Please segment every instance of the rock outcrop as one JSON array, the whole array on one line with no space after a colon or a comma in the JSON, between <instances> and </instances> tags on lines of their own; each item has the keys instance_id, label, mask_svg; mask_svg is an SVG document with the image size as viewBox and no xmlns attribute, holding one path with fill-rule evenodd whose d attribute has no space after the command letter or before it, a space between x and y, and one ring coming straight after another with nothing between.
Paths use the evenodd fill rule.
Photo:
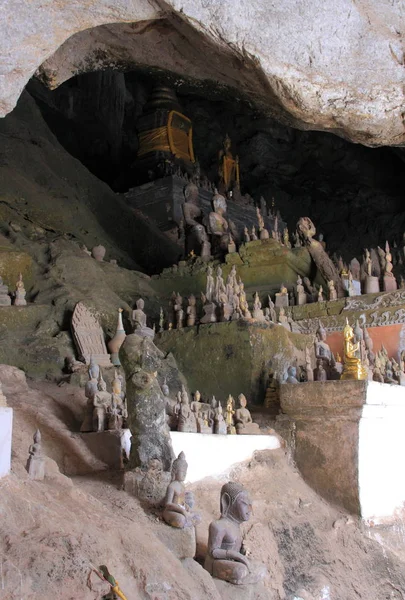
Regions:
<instances>
[{"instance_id":1,"label":"rock outcrop","mask_svg":"<svg viewBox=\"0 0 405 600\"><path fill-rule=\"evenodd\" d=\"M321 6L307 1L293 5L285 1L270 5L263 0L254 4L244 2L215 4L201 0L176 0L154 4L145 0L81 3L60 2L51 6L33 0L22 8L13 0L8 0L3 8L0 30L0 54L3 58L0 64L0 114L4 115L13 108L26 83L40 66L39 73L50 87L55 87L74 74L113 66L128 69L140 64L169 69L180 75L202 81L211 80L237 89L266 111L291 124L306 129L324 129L368 145L400 145L405 139L402 116L404 71L404 53L402 44L405 22L400 2L380 2L376 0L342 1L325 0Z\"/></svg>"}]
</instances>

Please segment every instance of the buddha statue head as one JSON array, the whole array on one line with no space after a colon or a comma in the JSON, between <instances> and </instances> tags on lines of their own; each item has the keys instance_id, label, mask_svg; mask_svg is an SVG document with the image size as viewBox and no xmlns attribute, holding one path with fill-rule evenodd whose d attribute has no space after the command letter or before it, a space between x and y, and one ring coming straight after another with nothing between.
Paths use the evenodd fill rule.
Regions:
<instances>
[{"instance_id":1,"label":"buddha statue head","mask_svg":"<svg viewBox=\"0 0 405 600\"><path fill-rule=\"evenodd\" d=\"M238 397L239 404L241 408L246 408L247 404L247 400L244 394L240 394Z\"/></svg>"},{"instance_id":2,"label":"buddha statue head","mask_svg":"<svg viewBox=\"0 0 405 600\"><path fill-rule=\"evenodd\" d=\"M141 298L136 301L136 306L138 310L142 310L143 312L144 306L144 300Z\"/></svg>"},{"instance_id":3,"label":"buddha statue head","mask_svg":"<svg viewBox=\"0 0 405 600\"><path fill-rule=\"evenodd\" d=\"M211 406L214 410L217 406L217 401L215 397L216 396L212 396L211 402Z\"/></svg>"},{"instance_id":4,"label":"buddha statue head","mask_svg":"<svg viewBox=\"0 0 405 600\"><path fill-rule=\"evenodd\" d=\"M321 341L325 342L326 340L327 334L326 330L323 327L321 322L319 322L319 326L316 333L318 340Z\"/></svg>"},{"instance_id":5,"label":"buddha statue head","mask_svg":"<svg viewBox=\"0 0 405 600\"><path fill-rule=\"evenodd\" d=\"M225 214L227 210L227 206L226 199L221 195L217 192L218 193L215 193L212 200L214 211L216 213L222 216L225 215Z\"/></svg>"},{"instance_id":6,"label":"buddha statue head","mask_svg":"<svg viewBox=\"0 0 405 600\"><path fill-rule=\"evenodd\" d=\"M184 482L187 472L188 464L186 460L184 452L180 452L177 458L173 461L172 468L172 479L177 481Z\"/></svg>"},{"instance_id":7,"label":"buddha statue head","mask_svg":"<svg viewBox=\"0 0 405 600\"><path fill-rule=\"evenodd\" d=\"M197 390L194 394L194 401L196 402L200 402L201 400L201 395L199 391Z\"/></svg>"},{"instance_id":8,"label":"buddha statue head","mask_svg":"<svg viewBox=\"0 0 405 600\"><path fill-rule=\"evenodd\" d=\"M234 482L228 482L221 487L220 503L221 517L240 523L248 521L252 513L252 505L248 493L241 484Z\"/></svg>"}]
</instances>

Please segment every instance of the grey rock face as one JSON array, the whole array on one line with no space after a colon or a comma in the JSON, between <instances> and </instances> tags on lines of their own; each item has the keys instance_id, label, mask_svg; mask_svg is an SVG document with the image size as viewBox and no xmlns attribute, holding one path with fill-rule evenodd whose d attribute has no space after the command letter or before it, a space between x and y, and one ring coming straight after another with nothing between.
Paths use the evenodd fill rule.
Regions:
<instances>
[{"instance_id":1,"label":"grey rock face","mask_svg":"<svg viewBox=\"0 0 405 600\"><path fill-rule=\"evenodd\" d=\"M132 334L127 336L120 350L119 357L125 372L128 413L128 426L132 433L132 444L129 465L130 469L138 467L147 469L150 459L159 459L165 471L170 470L172 460L174 456L170 438L170 432L166 420L164 396L161 391L156 375L164 355L154 344L151 339Z\"/></svg>"}]
</instances>

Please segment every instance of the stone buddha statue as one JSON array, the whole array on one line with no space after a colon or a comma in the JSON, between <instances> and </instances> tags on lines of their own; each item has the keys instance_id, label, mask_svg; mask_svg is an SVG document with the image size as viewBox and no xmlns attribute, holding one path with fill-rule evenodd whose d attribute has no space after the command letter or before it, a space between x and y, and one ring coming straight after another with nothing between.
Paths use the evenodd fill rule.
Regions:
<instances>
[{"instance_id":1,"label":"stone buddha statue","mask_svg":"<svg viewBox=\"0 0 405 600\"><path fill-rule=\"evenodd\" d=\"M228 253L228 246L230 239L229 223L225 217L227 209L227 204L225 198L216 192L212 198L213 211L209 213L208 222L209 226L209 230L212 236L212 244L214 253L215 255L215 249L218 249L224 253Z\"/></svg>"},{"instance_id":2,"label":"stone buddha statue","mask_svg":"<svg viewBox=\"0 0 405 600\"><path fill-rule=\"evenodd\" d=\"M100 377L98 385L98 391L95 393L93 401L93 431L98 432L104 431L106 429L106 425L107 415L110 411L112 406L112 393L107 392L107 388L106 383L100 373Z\"/></svg>"},{"instance_id":3,"label":"stone buddha statue","mask_svg":"<svg viewBox=\"0 0 405 600\"><path fill-rule=\"evenodd\" d=\"M200 207L199 198L199 189L197 184L198 178L196 174L191 181L186 186L184 190L185 202L183 205L183 212L186 234L186 254L188 254L192 251L195 251L195 253L202 254L202 247L206 239L206 233L205 228L202 222L203 218L203 213Z\"/></svg>"},{"instance_id":4,"label":"stone buddha statue","mask_svg":"<svg viewBox=\"0 0 405 600\"><path fill-rule=\"evenodd\" d=\"M240 394L238 397L239 404L239 408L235 411L234 420L235 425L237 434L259 434L260 432L259 426L253 422L250 411L247 408L247 400L244 394Z\"/></svg>"},{"instance_id":5,"label":"stone buddha statue","mask_svg":"<svg viewBox=\"0 0 405 600\"><path fill-rule=\"evenodd\" d=\"M170 526L181 529L197 525L201 520L200 515L191 511L190 507L185 500L185 490L184 481L186 477L188 465L185 456L184 452L180 452L177 458L173 461L172 468L172 480L167 489L166 493L164 510L162 516L165 522Z\"/></svg>"},{"instance_id":6,"label":"stone buddha statue","mask_svg":"<svg viewBox=\"0 0 405 600\"><path fill-rule=\"evenodd\" d=\"M229 482L222 486L220 499L221 515L219 519L211 523L209 528L208 551L205 561L204 567L212 576L236 585L247 585L257 583L265 577L267 571L264 565L254 562L247 558L243 552L240 525L250 519L252 512L252 506L248 493L241 484L234 482Z\"/></svg>"},{"instance_id":7,"label":"stone buddha statue","mask_svg":"<svg viewBox=\"0 0 405 600\"><path fill-rule=\"evenodd\" d=\"M226 435L227 433L227 426L223 415L223 411L221 403L219 403L215 413L214 433L219 434Z\"/></svg>"},{"instance_id":8,"label":"stone buddha statue","mask_svg":"<svg viewBox=\"0 0 405 600\"><path fill-rule=\"evenodd\" d=\"M332 357L332 353L329 346L326 342L327 333L320 321L319 326L316 334L317 338L315 342L315 356L317 363L320 359L322 361L325 369L328 373Z\"/></svg>"},{"instance_id":9,"label":"stone buddha statue","mask_svg":"<svg viewBox=\"0 0 405 600\"><path fill-rule=\"evenodd\" d=\"M219 152L219 188L222 193L225 193L232 189L235 185L238 189L240 186L239 161L238 155L234 158L231 151L231 140L227 133L223 142L223 148Z\"/></svg>"},{"instance_id":10,"label":"stone buddha statue","mask_svg":"<svg viewBox=\"0 0 405 600\"><path fill-rule=\"evenodd\" d=\"M185 432L196 433L197 431L196 414L192 410L190 406L189 401L188 395L183 385L181 395L181 404L180 409L178 415L178 431Z\"/></svg>"},{"instance_id":11,"label":"stone buddha statue","mask_svg":"<svg viewBox=\"0 0 405 600\"><path fill-rule=\"evenodd\" d=\"M16 282L16 286L14 304L16 306L23 306L27 305L27 302L25 298L26 296L26 292L24 284L22 277L22 275L20 272L18 281Z\"/></svg>"},{"instance_id":12,"label":"stone buddha statue","mask_svg":"<svg viewBox=\"0 0 405 600\"><path fill-rule=\"evenodd\" d=\"M155 334L154 330L147 326L147 317L143 310L145 305L144 300L141 298L136 301L136 309L132 313L132 317L134 324L134 333L142 337L149 337L153 339Z\"/></svg>"},{"instance_id":13,"label":"stone buddha statue","mask_svg":"<svg viewBox=\"0 0 405 600\"><path fill-rule=\"evenodd\" d=\"M346 325L344 329L344 365L343 372L341 376L341 380L364 380L368 379L368 374L367 370L357 355L360 349L360 342L354 343L354 334L353 329L349 324L348 320L346 318Z\"/></svg>"}]
</instances>

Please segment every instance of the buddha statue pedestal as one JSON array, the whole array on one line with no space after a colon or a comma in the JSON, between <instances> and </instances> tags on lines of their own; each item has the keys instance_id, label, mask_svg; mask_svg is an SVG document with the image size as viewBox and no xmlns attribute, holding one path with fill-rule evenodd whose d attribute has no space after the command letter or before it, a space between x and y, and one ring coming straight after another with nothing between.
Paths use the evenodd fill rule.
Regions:
<instances>
[{"instance_id":1,"label":"buddha statue pedestal","mask_svg":"<svg viewBox=\"0 0 405 600\"><path fill-rule=\"evenodd\" d=\"M392 274L390 275L385 275L383 278L383 291L388 292L396 291L398 288L397 283L395 278Z\"/></svg>"},{"instance_id":2,"label":"buddha statue pedestal","mask_svg":"<svg viewBox=\"0 0 405 600\"><path fill-rule=\"evenodd\" d=\"M376 293L380 292L380 289L379 278L374 276L366 276L364 293L367 294L372 293Z\"/></svg>"},{"instance_id":3,"label":"buddha statue pedestal","mask_svg":"<svg viewBox=\"0 0 405 600\"><path fill-rule=\"evenodd\" d=\"M156 535L165 546L180 560L190 558L194 558L196 554L196 535L194 527L186 527L182 529L177 529L172 527L168 527L164 524L159 524L155 531Z\"/></svg>"}]
</instances>

